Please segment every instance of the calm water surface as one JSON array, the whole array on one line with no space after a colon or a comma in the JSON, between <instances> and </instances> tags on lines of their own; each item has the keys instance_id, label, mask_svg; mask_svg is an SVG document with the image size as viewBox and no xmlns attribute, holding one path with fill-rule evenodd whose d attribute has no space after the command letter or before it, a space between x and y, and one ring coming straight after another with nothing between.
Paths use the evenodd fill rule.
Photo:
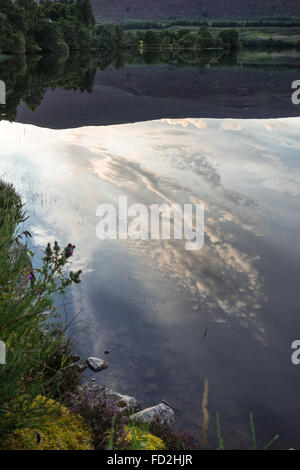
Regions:
<instances>
[{"instance_id":1,"label":"calm water surface","mask_svg":"<svg viewBox=\"0 0 300 470\"><path fill-rule=\"evenodd\" d=\"M300 118L271 120L170 119L105 127L87 127L70 130L52 130L3 121L0 125L0 160L1 176L13 183L23 196L30 218L28 224L36 247L43 248L47 241L59 240L61 244L71 241L78 246L72 267L83 269L83 283L72 290L72 314L80 312L76 325L78 348L82 354L102 356L105 348L110 350L110 369L94 377L100 382L137 397L147 405L166 400L174 407L178 426L189 428L199 435L201 424L201 403L204 381L208 379L210 420L208 448L217 448L214 412L220 411L223 435L226 448L245 448L250 446L249 412L253 411L259 440L261 446L278 433L280 437L277 447L299 447L300 435L298 423L300 368L291 364L291 342L300 337L299 293L300 287L300 213ZM99 241L96 236L96 207L103 202L117 203L119 195L127 195L130 203L202 203L205 208L205 246L200 252L185 251L183 243L178 241Z\"/></svg>"}]
</instances>

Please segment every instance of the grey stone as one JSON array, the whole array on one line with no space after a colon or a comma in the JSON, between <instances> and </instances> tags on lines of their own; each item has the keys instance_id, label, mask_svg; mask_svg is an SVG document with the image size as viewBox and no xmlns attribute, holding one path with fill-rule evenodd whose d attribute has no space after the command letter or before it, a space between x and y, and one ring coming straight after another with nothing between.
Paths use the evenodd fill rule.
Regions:
<instances>
[{"instance_id":1,"label":"grey stone","mask_svg":"<svg viewBox=\"0 0 300 470\"><path fill-rule=\"evenodd\" d=\"M136 413L129 418L135 422L146 423L150 424L156 421L160 421L161 424L173 429L175 420L174 417L174 412L172 408L164 403L160 403L160 404L147 408Z\"/></svg>"},{"instance_id":2,"label":"grey stone","mask_svg":"<svg viewBox=\"0 0 300 470\"><path fill-rule=\"evenodd\" d=\"M86 359L86 362L89 368L95 372L98 372L108 368L108 364L107 361L96 357L90 357Z\"/></svg>"},{"instance_id":3,"label":"grey stone","mask_svg":"<svg viewBox=\"0 0 300 470\"><path fill-rule=\"evenodd\" d=\"M98 384L94 383L87 382L82 386L81 391L85 391L92 392L95 398L97 396L101 396L104 398L108 398L113 401L118 408L120 412L129 413L129 414L137 411L141 409L141 403L133 397L126 395L121 394L111 389L106 388Z\"/></svg>"},{"instance_id":4,"label":"grey stone","mask_svg":"<svg viewBox=\"0 0 300 470\"><path fill-rule=\"evenodd\" d=\"M140 402L133 397L127 395L121 394L111 389L109 389L105 388L103 392L105 396L111 398L116 401L116 405L117 405L120 411L128 412L129 413L133 413L136 411L140 410L141 407Z\"/></svg>"}]
</instances>

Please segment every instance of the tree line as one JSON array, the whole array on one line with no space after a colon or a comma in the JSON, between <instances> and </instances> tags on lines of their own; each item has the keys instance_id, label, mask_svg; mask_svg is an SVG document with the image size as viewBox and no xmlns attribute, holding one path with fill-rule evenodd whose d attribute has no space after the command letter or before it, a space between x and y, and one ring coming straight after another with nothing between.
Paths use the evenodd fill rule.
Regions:
<instances>
[{"instance_id":1,"label":"tree line","mask_svg":"<svg viewBox=\"0 0 300 470\"><path fill-rule=\"evenodd\" d=\"M153 48L168 49L170 48L174 50L179 49L210 50L208 49L224 49L232 52L238 50L240 46L239 35L237 31L233 29L227 29L222 31L216 36L210 33L206 26L201 26L197 32L192 32L188 29L183 29L176 31L170 30L158 31L148 30L145 32L138 31L136 34L143 48L149 49Z\"/></svg>"},{"instance_id":2,"label":"tree line","mask_svg":"<svg viewBox=\"0 0 300 470\"><path fill-rule=\"evenodd\" d=\"M62 0L59 2L52 2L48 0L41 0L39 4L32 0L0 0L0 52L8 54L17 54L47 52L56 52L60 54L64 54L71 50L91 49L97 47L93 30L95 22L90 3L90 0Z\"/></svg>"},{"instance_id":3,"label":"tree line","mask_svg":"<svg viewBox=\"0 0 300 470\"><path fill-rule=\"evenodd\" d=\"M143 31L127 31L120 25L108 26L101 24L96 26L90 0L62 0L58 1L42 0L38 3L34 0L0 0L0 53L9 54L29 54L55 52L60 55L68 55L70 51L94 51L106 49L122 50L129 49L138 49L142 50L152 48L191 49L198 50L215 49L236 50L239 46L239 33L232 29L227 29L215 36L210 33L205 25L201 26L197 32L192 32L187 29L176 31L167 30L155 31L151 30Z\"/></svg>"},{"instance_id":4,"label":"tree line","mask_svg":"<svg viewBox=\"0 0 300 470\"><path fill-rule=\"evenodd\" d=\"M175 26L195 27L199 26L203 26L219 28L222 27L226 28L243 27L247 27L251 28L258 27L300 27L300 18L287 16L283 17L263 18L256 20L227 20L229 19L221 20L210 20L210 21L198 19L181 19L169 20L161 22L146 20L132 20L121 23L125 30L135 30L139 29L141 30L154 29L159 30L171 28Z\"/></svg>"}]
</instances>

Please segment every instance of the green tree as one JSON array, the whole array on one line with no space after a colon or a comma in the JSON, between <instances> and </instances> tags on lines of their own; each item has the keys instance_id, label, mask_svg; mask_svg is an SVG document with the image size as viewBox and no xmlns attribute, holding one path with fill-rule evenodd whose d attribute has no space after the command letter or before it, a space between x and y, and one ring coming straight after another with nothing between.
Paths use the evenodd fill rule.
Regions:
<instances>
[{"instance_id":1,"label":"green tree","mask_svg":"<svg viewBox=\"0 0 300 470\"><path fill-rule=\"evenodd\" d=\"M99 40L100 48L103 49L108 49L111 47L112 43L112 34L110 30L105 26L104 25L100 25L96 27L96 35L98 36Z\"/></svg>"},{"instance_id":2,"label":"green tree","mask_svg":"<svg viewBox=\"0 0 300 470\"><path fill-rule=\"evenodd\" d=\"M212 48L216 47L216 41L212 34L208 31L207 27L203 26L199 29L197 36L197 41L196 45L197 47L205 49Z\"/></svg>"},{"instance_id":3,"label":"green tree","mask_svg":"<svg viewBox=\"0 0 300 470\"><path fill-rule=\"evenodd\" d=\"M5 53L9 53L11 52L13 47L13 43L12 39L13 31L11 26L5 13L0 13L0 52Z\"/></svg>"},{"instance_id":4,"label":"green tree","mask_svg":"<svg viewBox=\"0 0 300 470\"><path fill-rule=\"evenodd\" d=\"M61 54L68 54L68 46L64 40L64 36L62 31L58 24L54 22L49 22L49 19L46 18L39 21L36 26L35 33L35 37L39 46L40 46L43 51L48 52L55 52Z\"/></svg>"},{"instance_id":5,"label":"green tree","mask_svg":"<svg viewBox=\"0 0 300 470\"><path fill-rule=\"evenodd\" d=\"M95 21L91 5L90 0L76 0L76 5L80 12L81 12L84 23L88 26L93 26L95 23Z\"/></svg>"},{"instance_id":6,"label":"green tree","mask_svg":"<svg viewBox=\"0 0 300 470\"><path fill-rule=\"evenodd\" d=\"M65 41L68 45L70 50L73 51L79 50L80 47L79 43L78 30L77 30L79 23L75 22L68 18L69 19L60 19L59 22L60 27L63 33L64 39Z\"/></svg>"},{"instance_id":7,"label":"green tree","mask_svg":"<svg viewBox=\"0 0 300 470\"><path fill-rule=\"evenodd\" d=\"M195 44L195 39L193 34L189 33L188 33L183 36L182 36L178 42L178 45L183 48L193 48Z\"/></svg>"},{"instance_id":8,"label":"green tree","mask_svg":"<svg viewBox=\"0 0 300 470\"><path fill-rule=\"evenodd\" d=\"M122 48L123 43L125 35L124 30L120 25L115 25L112 31L112 38L115 48L119 49Z\"/></svg>"},{"instance_id":9,"label":"green tree","mask_svg":"<svg viewBox=\"0 0 300 470\"><path fill-rule=\"evenodd\" d=\"M123 46L127 48L137 48L138 46L138 42L136 34L134 32L128 31L124 36L123 42Z\"/></svg>"},{"instance_id":10,"label":"green tree","mask_svg":"<svg viewBox=\"0 0 300 470\"><path fill-rule=\"evenodd\" d=\"M24 8L18 6L18 4L14 3L10 0L0 0L0 12L5 14L6 15L8 20L12 27L15 32L22 31L24 32L26 30L25 17L25 13Z\"/></svg>"},{"instance_id":11,"label":"green tree","mask_svg":"<svg viewBox=\"0 0 300 470\"><path fill-rule=\"evenodd\" d=\"M236 30L232 29L227 29L222 31L219 35L219 37L225 45L227 45L231 51L232 51L236 50L240 48L241 44L239 40L239 34Z\"/></svg>"},{"instance_id":12,"label":"green tree","mask_svg":"<svg viewBox=\"0 0 300 470\"><path fill-rule=\"evenodd\" d=\"M65 11L66 7L63 3L57 2L56 2L52 4L47 8L45 10L45 16L49 18L54 21L62 17L64 18L65 16Z\"/></svg>"},{"instance_id":13,"label":"green tree","mask_svg":"<svg viewBox=\"0 0 300 470\"><path fill-rule=\"evenodd\" d=\"M155 48L159 47L160 43L160 35L157 33L151 30L147 30L145 34L144 33L143 42L145 47L148 48Z\"/></svg>"},{"instance_id":14,"label":"green tree","mask_svg":"<svg viewBox=\"0 0 300 470\"><path fill-rule=\"evenodd\" d=\"M14 53L17 54L26 54L25 39L23 32L21 31L16 32L18 33L14 33L12 38L14 42L13 49Z\"/></svg>"},{"instance_id":15,"label":"green tree","mask_svg":"<svg viewBox=\"0 0 300 470\"><path fill-rule=\"evenodd\" d=\"M67 5L65 9L65 18L71 21L83 22L83 17L81 12L77 6L76 3L71 3Z\"/></svg>"}]
</instances>

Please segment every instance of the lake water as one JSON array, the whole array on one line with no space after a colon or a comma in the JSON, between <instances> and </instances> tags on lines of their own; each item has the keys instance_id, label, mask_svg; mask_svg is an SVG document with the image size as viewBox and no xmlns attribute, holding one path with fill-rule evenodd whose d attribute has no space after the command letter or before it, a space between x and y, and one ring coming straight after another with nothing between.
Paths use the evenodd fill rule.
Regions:
<instances>
[{"instance_id":1,"label":"lake water","mask_svg":"<svg viewBox=\"0 0 300 470\"><path fill-rule=\"evenodd\" d=\"M281 435L274 448L299 447L300 433L298 426L300 368L291 363L291 343L300 336L299 294L300 286L300 218L300 117L288 117L300 112L285 100L290 94L290 81L277 102L277 119L231 119L230 111L223 119L197 114L187 90L181 108L177 101L175 117L164 108L164 119L148 120L148 107L144 120L142 109L138 120L134 112L136 94L132 98L128 121L135 119L141 122L105 126L97 125L97 109L102 111L100 85L90 94L71 91L52 91L34 112L26 110L24 103L18 106L18 122L1 121L0 174L6 180L12 182L23 196L30 219L27 226L33 235L32 243L39 251L48 241L73 242L77 247L71 267L83 270L83 283L71 289L67 307L70 315L79 312L74 329L79 351L83 356L93 355L103 357L104 348L109 350L109 370L94 376L98 382L135 396L149 406L164 399L174 407L178 427L190 429L199 437L202 423L201 403L205 379L209 385L208 406L210 415L207 448L217 448L215 413L219 409L225 448L251 448L249 413L253 411L259 445L264 446L276 433ZM127 196L129 203L200 203L205 209L205 242L202 251L186 251L181 241L131 240L99 240L96 235L97 218L96 210L100 203L117 204L119 196ZM61 93L61 109L75 93L81 103L96 101L92 117L83 115L81 126L79 112L71 124L65 114L57 113L57 130L47 128L46 122L56 122L56 116L49 111L52 93ZM253 116L262 103L251 104ZM245 109L243 96L235 108ZM179 119L177 114L188 113L189 101L192 112ZM220 115L225 112L222 99L219 105ZM126 109L122 108L122 122L126 119Z\"/></svg>"}]
</instances>

